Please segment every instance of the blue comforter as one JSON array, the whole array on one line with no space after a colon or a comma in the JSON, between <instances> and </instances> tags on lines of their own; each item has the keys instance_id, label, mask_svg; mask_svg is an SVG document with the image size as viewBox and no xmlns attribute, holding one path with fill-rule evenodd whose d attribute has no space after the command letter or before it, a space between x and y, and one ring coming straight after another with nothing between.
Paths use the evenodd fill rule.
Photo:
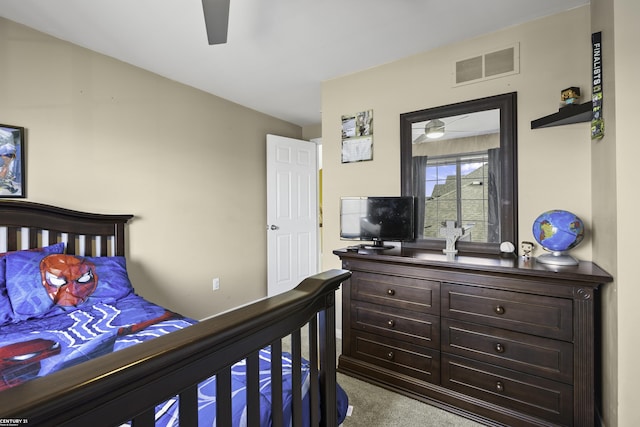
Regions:
<instances>
[{"instance_id":1,"label":"blue comforter","mask_svg":"<svg viewBox=\"0 0 640 427\"><path fill-rule=\"evenodd\" d=\"M190 326L197 321L179 316L132 293L114 302L99 302L51 316L2 326L0 333L0 390L15 386L27 381L111 352ZM245 362L241 361L232 367L232 382L234 425L246 425L245 397ZM199 423L202 427L215 425L215 376L202 382L199 386ZM260 351L261 419L261 425L270 425L270 352L267 348ZM168 426L178 426L177 397L158 405L156 412L157 425ZM290 355L283 353L283 390L285 419L291 419L291 364ZM343 420L347 409L347 396L338 386L339 423ZM307 400L309 385L309 363L303 360L303 395Z\"/></svg>"}]
</instances>

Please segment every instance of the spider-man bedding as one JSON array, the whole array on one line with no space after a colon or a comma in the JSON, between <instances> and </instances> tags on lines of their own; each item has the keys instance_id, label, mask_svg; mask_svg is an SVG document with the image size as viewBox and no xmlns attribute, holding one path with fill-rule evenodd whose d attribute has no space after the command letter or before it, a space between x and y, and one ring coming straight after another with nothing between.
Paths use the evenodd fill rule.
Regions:
<instances>
[{"instance_id":1,"label":"spider-man bedding","mask_svg":"<svg viewBox=\"0 0 640 427\"><path fill-rule=\"evenodd\" d=\"M135 294L127 276L124 257L83 257L63 254L64 245L58 244L35 251L21 251L4 254L0 261L0 299L0 391L82 362L193 325L196 321L178 315L147 301ZM232 377L234 425L245 425L245 364L242 360L232 367ZM198 392L199 425L215 425L215 376L200 383ZM266 348L260 351L261 425L270 425L270 349ZM158 405L156 409L157 425L177 425L178 402L176 397ZM283 353L283 395L285 419L290 419L292 380L290 355ZM347 395L338 387L338 423L343 421L347 407ZM302 394L306 397L309 386L309 363L303 360L302 373Z\"/></svg>"}]
</instances>

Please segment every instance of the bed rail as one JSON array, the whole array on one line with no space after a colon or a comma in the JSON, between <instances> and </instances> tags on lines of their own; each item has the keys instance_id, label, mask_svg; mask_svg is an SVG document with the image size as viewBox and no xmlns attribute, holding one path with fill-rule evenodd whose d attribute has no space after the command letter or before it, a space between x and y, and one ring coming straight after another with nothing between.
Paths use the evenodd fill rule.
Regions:
<instances>
[{"instance_id":1,"label":"bed rail","mask_svg":"<svg viewBox=\"0 0 640 427\"><path fill-rule=\"evenodd\" d=\"M197 383L213 375L217 375L217 426L231 425L230 368L234 362L247 358L247 370L257 370L257 351L272 344L273 360L281 360L282 338L291 334L294 364L300 357L300 328L309 322L309 344L310 348L312 417L317 425L335 426L336 422L336 384L335 293L341 283L350 277L351 273L345 270L331 270L306 278L294 289L203 321L187 328L77 365L4 391L0 398L0 418L22 420L31 425L81 426L94 425L119 425L132 419L134 426L154 426L154 406L176 395L180 395L180 426L197 426ZM248 425L258 425L258 419L253 417L259 393L257 382L248 385ZM274 425L282 425L282 403L273 401ZM300 425L300 395L294 405L294 425ZM276 375L281 366L273 362L272 372ZM282 396L277 392L278 380L272 380L275 395Z\"/></svg>"}]
</instances>

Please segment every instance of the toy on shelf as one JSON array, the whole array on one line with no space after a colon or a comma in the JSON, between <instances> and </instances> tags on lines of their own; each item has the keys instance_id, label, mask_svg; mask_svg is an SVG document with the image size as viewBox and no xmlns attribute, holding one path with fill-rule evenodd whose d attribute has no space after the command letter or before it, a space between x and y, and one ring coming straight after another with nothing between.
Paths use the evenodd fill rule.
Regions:
<instances>
[{"instance_id":1,"label":"toy on shelf","mask_svg":"<svg viewBox=\"0 0 640 427\"><path fill-rule=\"evenodd\" d=\"M561 108L574 105L578 105L578 103L580 96L580 87L570 87L561 91L561 102L562 100Z\"/></svg>"},{"instance_id":2,"label":"toy on shelf","mask_svg":"<svg viewBox=\"0 0 640 427\"><path fill-rule=\"evenodd\" d=\"M522 254L523 258L527 260L531 258L533 250L535 246L533 242L527 241L523 241L521 242L521 246Z\"/></svg>"}]
</instances>

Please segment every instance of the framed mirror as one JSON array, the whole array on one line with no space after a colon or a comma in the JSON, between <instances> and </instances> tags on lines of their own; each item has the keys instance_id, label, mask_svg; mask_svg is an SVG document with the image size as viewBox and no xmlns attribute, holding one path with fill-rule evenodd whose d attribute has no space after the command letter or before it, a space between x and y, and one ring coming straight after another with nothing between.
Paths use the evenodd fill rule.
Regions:
<instances>
[{"instance_id":1,"label":"framed mirror","mask_svg":"<svg viewBox=\"0 0 640 427\"><path fill-rule=\"evenodd\" d=\"M517 149L516 92L400 114L401 166L401 186L402 194L416 197L415 242L404 242L403 246L430 249L444 249L446 240L441 229L447 224L463 228L465 233L458 240L455 247L461 252L490 253L500 253L500 243L507 241L517 244Z\"/></svg>"}]
</instances>

